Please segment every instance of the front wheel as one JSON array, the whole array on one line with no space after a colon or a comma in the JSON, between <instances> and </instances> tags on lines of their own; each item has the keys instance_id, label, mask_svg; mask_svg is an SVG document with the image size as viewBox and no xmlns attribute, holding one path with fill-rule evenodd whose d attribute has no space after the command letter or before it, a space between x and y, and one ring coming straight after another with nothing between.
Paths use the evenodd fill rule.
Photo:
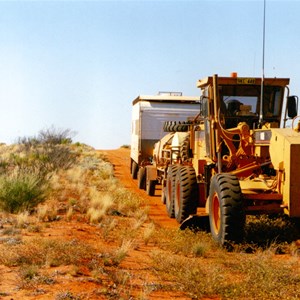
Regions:
<instances>
[{"instance_id":1,"label":"front wheel","mask_svg":"<svg viewBox=\"0 0 300 300\"><path fill-rule=\"evenodd\" d=\"M209 195L209 216L211 233L214 240L221 245L224 245L229 242L241 242L244 236L245 216L242 199L242 195L238 179L236 176L229 174L224 173L220 174L217 174L212 178Z\"/></svg>"},{"instance_id":2,"label":"front wheel","mask_svg":"<svg viewBox=\"0 0 300 300\"><path fill-rule=\"evenodd\" d=\"M181 223L192 214L196 214L197 210L198 190L197 184L196 175L194 168L190 166L182 166L178 171L176 176L175 185L175 192L174 211L175 217L178 222Z\"/></svg>"}]
</instances>

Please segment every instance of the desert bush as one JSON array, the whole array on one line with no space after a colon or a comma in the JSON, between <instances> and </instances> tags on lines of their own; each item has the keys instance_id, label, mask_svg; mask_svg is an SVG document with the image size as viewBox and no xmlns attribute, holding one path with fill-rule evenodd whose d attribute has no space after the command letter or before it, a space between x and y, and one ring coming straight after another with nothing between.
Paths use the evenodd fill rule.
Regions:
<instances>
[{"instance_id":1,"label":"desert bush","mask_svg":"<svg viewBox=\"0 0 300 300\"><path fill-rule=\"evenodd\" d=\"M104 193L99 191L94 187L92 187L89 189L90 193L90 198L91 206L95 208L96 209L102 210L106 213L108 209L112 207L114 203L113 200L112 195L108 193Z\"/></svg>"},{"instance_id":2,"label":"desert bush","mask_svg":"<svg viewBox=\"0 0 300 300\"><path fill-rule=\"evenodd\" d=\"M91 260L98 261L100 265L99 257L96 254L96 250L92 247L82 242L75 240L69 241L53 240L49 239L35 238L13 246L5 244L0 245L1 256L0 257L0 264L3 264L7 266L30 266L28 265L44 267L45 266L51 266L70 265L79 266L85 260Z\"/></svg>"},{"instance_id":3,"label":"desert bush","mask_svg":"<svg viewBox=\"0 0 300 300\"><path fill-rule=\"evenodd\" d=\"M76 295L69 291L62 291L60 292L56 295L55 300L80 300L83 298L80 296Z\"/></svg>"},{"instance_id":4,"label":"desert bush","mask_svg":"<svg viewBox=\"0 0 300 300\"><path fill-rule=\"evenodd\" d=\"M275 216L260 215L256 216L247 216L247 220L245 230L245 239L247 243L252 244L265 249L270 247L275 242L276 244L289 242L290 243L296 239L300 239L299 232L295 225L288 217L284 216Z\"/></svg>"},{"instance_id":5,"label":"desert bush","mask_svg":"<svg viewBox=\"0 0 300 300\"><path fill-rule=\"evenodd\" d=\"M1 233L4 235L8 235L12 236L19 235L21 232L21 230L13 226L9 226L11 227L7 227L3 229Z\"/></svg>"},{"instance_id":6,"label":"desert bush","mask_svg":"<svg viewBox=\"0 0 300 300\"><path fill-rule=\"evenodd\" d=\"M298 263L297 261L292 259L274 260L273 254L265 251L248 258L241 256L238 263L235 263L235 266L242 275L244 279L241 284L239 294L235 296L241 296L245 297L250 294L252 299L278 299L297 299L300 295L300 287L299 289L300 277L299 268L296 267Z\"/></svg>"},{"instance_id":7,"label":"desert bush","mask_svg":"<svg viewBox=\"0 0 300 300\"><path fill-rule=\"evenodd\" d=\"M70 146L71 138L71 130L56 130L53 126L52 128L40 131L37 137L29 137L19 138L18 144L10 146L1 146L0 153L0 209L12 213L16 213L26 210L30 211L45 199L45 193L49 185L49 180L58 170L65 170L71 167L75 162L78 155Z\"/></svg>"},{"instance_id":8,"label":"desert bush","mask_svg":"<svg viewBox=\"0 0 300 300\"><path fill-rule=\"evenodd\" d=\"M106 215L108 211L114 204L113 198L112 198L111 194L98 191L95 187L91 187L89 191L90 206L87 212L88 217L92 223L96 223L102 220L105 215Z\"/></svg>"},{"instance_id":9,"label":"desert bush","mask_svg":"<svg viewBox=\"0 0 300 300\"><path fill-rule=\"evenodd\" d=\"M96 176L100 176L103 180L112 179L114 174L113 173L113 166L111 164L104 161L102 161L98 166Z\"/></svg>"},{"instance_id":10,"label":"desert bush","mask_svg":"<svg viewBox=\"0 0 300 300\"><path fill-rule=\"evenodd\" d=\"M112 191L111 190L113 199L117 206L117 210L124 215L130 216L134 216L135 212L141 209L141 207L145 207L145 202L142 198L130 191L119 185L119 186Z\"/></svg>"},{"instance_id":11,"label":"desert bush","mask_svg":"<svg viewBox=\"0 0 300 300\"><path fill-rule=\"evenodd\" d=\"M134 223L132 227L132 229L136 230L142 227L142 226L148 219L148 211L143 208L136 210L134 214Z\"/></svg>"},{"instance_id":12,"label":"desert bush","mask_svg":"<svg viewBox=\"0 0 300 300\"><path fill-rule=\"evenodd\" d=\"M38 205L36 212L36 214L39 222L40 221L45 221L46 219L48 214L48 210L49 210L47 205Z\"/></svg>"},{"instance_id":13,"label":"desert bush","mask_svg":"<svg viewBox=\"0 0 300 300\"><path fill-rule=\"evenodd\" d=\"M39 173L41 177L59 169L66 169L74 164L76 157L75 153L69 145L72 141L71 137L72 133L69 129L64 130L51 127L51 128L40 131L37 137L23 137L18 139L19 151L11 154L11 162L15 165L19 166L19 168L27 168ZM21 151L22 155L19 155Z\"/></svg>"},{"instance_id":14,"label":"desert bush","mask_svg":"<svg viewBox=\"0 0 300 300\"><path fill-rule=\"evenodd\" d=\"M98 223L99 222L104 218L105 214L106 213L102 210L97 209L93 207L90 207L87 211L87 216L90 222L94 224Z\"/></svg>"},{"instance_id":15,"label":"desert bush","mask_svg":"<svg viewBox=\"0 0 300 300\"><path fill-rule=\"evenodd\" d=\"M51 276L47 276L43 275L40 271L40 269L38 266L30 265L23 265L19 270L19 282L18 287L21 288L36 288L38 284L45 284L49 285L55 283L55 281Z\"/></svg>"},{"instance_id":16,"label":"desert bush","mask_svg":"<svg viewBox=\"0 0 300 300\"><path fill-rule=\"evenodd\" d=\"M78 166L80 169L85 170L96 170L101 162L103 161L94 155L96 154L88 152L90 153L88 153L84 155L83 153L79 161Z\"/></svg>"},{"instance_id":17,"label":"desert bush","mask_svg":"<svg viewBox=\"0 0 300 300\"><path fill-rule=\"evenodd\" d=\"M24 211L30 211L37 205L45 200L46 192L47 188L46 183L35 175L31 174L18 173L8 176L4 175L0 176L0 209L7 212L12 213L16 213Z\"/></svg>"},{"instance_id":18,"label":"desert bush","mask_svg":"<svg viewBox=\"0 0 300 300\"><path fill-rule=\"evenodd\" d=\"M67 144L63 143L62 137L60 136L56 139L52 136L48 138L42 135L42 137L36 138L20 138L17 145L2 147L0 154L0 172L3 174L9 174L13 171L25 172L35 174L41 178L45 177L51 173L60 169L66 169L73 165L76 159L76 152Z\"/></svg>"},{"instance_id":19,"label":"desert bush","mask_svg":"<svg viewBox=\"0 0 300 300\"><path fill-rule=\"evenodd\" d=\"M21 169L25 169L31 172L38 173L40 177L44 177L47 175L60 169L67 169L73 165L76 159L76 155L67 145L55 144L38 144L38 145L29 149L25 149L25 156L22 158L16 155L12 156L12 163L17 166Z\"/></svg>"},{"instance_id":20,"label":"desert bush","mask_svg":"<svg viewBox=\"0 0 300 300\"><path fill-rule=\"evenodd\" d=\"M112 236L113 232L117 227L117 223L118 223L116 219L112 218L105 218L101 223L101 225L102 235L105 241L108 241Z\"/></svg>"},{"instance_id":21,"label":"desert bush","mask_svg":"<svg viewBox=\"0 0 300 300\"><path fill-rule=\"evenodd\" d=\"M143 239L146 246L153 238L153 236L157 235L156 234L156 228L154 223L152 222L148 224L147 224L144 230L143 235Z\"/></svg>"},{"instance_id":22,"label":"desert bush","mask_svg":"<svg viewBox=\"0 0 300 300\"><path fill-rule=\"evenodd\" d=\"M200 298L204 296L215 295L220 295L218 290L226 280L221 268L217 264L211 265L204 264L204 262L198 259L185 257L181 255L170 255L167 257L165 252L157 251L159 252L153 252L152 256L155 268L159 271L166 270L162 273L162 277L172 282L168 289L183 290L188 291L188 294L193 297Z\"/></svg>"},{"instance_id":23,"label":"desert bush","mask_svg":"<svg viewBox=\"0 0 300 300\"><path fill-rule=\"evenodd\" d=\"M50 240L43 244L44 251L48 254L45 263L50 266L70 265L71 264L77 266L81 265L81 264L85 259L89 260L95 257L95 249L92 247L82 242L76 240L68 241Z\"/></svg>"},{"instance_id":24,"label":"desert bush","mask_svg":"<svg viewBox=\"0 0 300 300\"><path fill-rule=\"evenodd\" d=\"M28 211L24 211L20 213L16 216L16 227L19 228L24 228L28 225L29 225L30 221L29 223L29 213Z\"/></svg>"},{"instance_id":25,"label":"desert bush","mask_svg":"<svg viewBox=\"0 0 300 300\"><path fill-rule=\"evenodd\" d=\"M132 249L133 241L131 240L123 240L119 248L117 248L112 256L112 261L114 265L118 265L124 260L127 255L128 251Z\"/></svg>"},{"instance_id":26,"label":"desert bush","mask_svg":"<svg viewBox=\"0 0 300 300\"><path fill-rule=\"evenodd\" d=\"M188 229L183 231L175 229L165 228L160 228L155 231L155 234L152 234L150 239L148 239L148 242L151 241L158 245L161 248L172 252L177 254L181 254L187 256L195 256L193 257L201 256L205 257L212 251L218 251L223 252L223 249L219 249L215 243L212 240L210 235L204 232L194 232Z\"/></svg>"},{"instance_id":27,"label":"desert bush","mask_svg":"<svg viewBox=\"0 0 300 300\"><path fill-rule=\"evenodd\" d=\"M69 207L67 212L66 215L66 219L67 221L71 221L72 219L72 217L74 213L73 207Z\"/></svg>"},{"instance_id":28,"label":"desert bush","mask_svg":"<svg viewBox=\"0 0 300 300\"><path fill-rule=\"evenodd\" d=\"M27 231L30 232L34 233L38 233L42 232L42 227L40 225L36 224L30 224L29 226L28 224Z\"/></svg>"},{"instance_id":29,"label":"desert bush","mask_svg":"<svg viewBox=\"0 0 300 300\"><path fill-rule=\"evenodd\" d=\"M27 146L27 148L30 148L37 145L38 144L51 144L55 145L60 144L71 144L72 142L72 138L75 134L75 132L74 132L69 129L60 129L56 128L53 126L50 127L45 129L40 130L37 136L31 137L19 137L18 139L18 143Z\"/></svg>"},{"instance_id":30,"label":"desert bush","mask_svg":"<svg viewBox=\"0 0 300 300\"><path fill-rule=\"evenodd\" d=\"M36 214L38 221L47 222L55 221L56 220L58 215L57 211L57 207L54 205L50 205L49 203L45 203L45 204L38 205L36 209Z\"/></svg>"},{"instance_id":31,"label":"desert bush","mask_svg":"<svg viewBox=\"0 0 300 300\"><path fill-rule=\"evenodd\" d=\"M37 266L31 265L29 266L23 266L20 270L20 275L21 279L28 281L28 280L32 280L39 275L39 270Z\"/></svg>"},{"instance_id":32,"label":"desert bush","mask_svg":"<svg viewBox=\"0 0 300 300\"><path fill-rule=\"evenodd\" d=\"M235 255L217 260L212 263L203 258L198 258L184 257L180 255L172 255L164 251L152 252L155 270L160 273L164 280L173 283L164 288L170 289L187 291L190 296L197 299L205 297L213 297L217 295L222 299L297 299L300 294L299 282L300 278L299 269L296 268L298 261L286 260L276 260L265 252L249 257L249 255Z\"/></svg>"},{"instance_id":33,"label":"desert bush","mask_svg":"<svg viewBox=\"0 0 300 300\"><path fill-rule=\"evenodd\" d=\"M38 135L38 139L41 143L56 144L70 144L72 143L72 139L76 134L75 132L70 130L71 129L58 129L53 126L49 127L51 128L44 129L40 131Z\"/></svg>"}]
</instances>

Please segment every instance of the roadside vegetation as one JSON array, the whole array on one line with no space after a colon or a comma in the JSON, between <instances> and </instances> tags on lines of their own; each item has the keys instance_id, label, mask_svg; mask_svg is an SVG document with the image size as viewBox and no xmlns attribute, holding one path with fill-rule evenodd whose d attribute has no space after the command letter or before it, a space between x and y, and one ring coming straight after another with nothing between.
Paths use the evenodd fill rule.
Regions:
<instances>
[{"instance_id":1,"label":"roadside vegetation","mask_svg":"<svg viewBox=\"0 0 300 300\"><path fill-rule=\"evenodd\" d=\"M152 294L159 292L178 293L188 299L212 298L217 299L298 299L300 295L299 246L296 241L298 232L294 224L284 218L275 218L264 216L247 218L245 243L231 246L230 250L218 247L212 240L209 233L189 230L183 231L161 228L149 220L147 202L121 185L115 177L113 167L104 154L84 144L72 142L72 132L68 130L57 130L52 128L41 131L36 137L19 139L18 143L8 146L3 144L0 148L0 267L10 268L15 273L14 288L9 290L3 289L3 277L0 281L0 297L14 298L13 290L26 290L31 295L43 297L53 288L54 294L53 299L92 299L90 294L83 287L81 293L68 287L61 289L61 281L74 280L74 285L85 284L93 284L93 297L101 299L149 299ZM47 233L56 227L79 223L87 227L83 230L94 230L97 234L97 240L83 241L71 232L69 240ZM148 276L141 272L135 275L130 268L126 268L126 261L132 251L138 251L142 246L146 249Z\"/></svg>"}]
</instances>

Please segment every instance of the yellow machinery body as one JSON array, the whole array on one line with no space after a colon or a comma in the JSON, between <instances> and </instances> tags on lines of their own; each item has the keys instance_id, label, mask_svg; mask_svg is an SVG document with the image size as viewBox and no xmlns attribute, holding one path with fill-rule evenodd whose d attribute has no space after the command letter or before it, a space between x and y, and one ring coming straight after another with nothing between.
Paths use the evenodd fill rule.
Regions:
<instances>
[{"instance_id":1,"label":"yellow machinery body","mask_svg":"<svg viewBox=\"0 0 300 300\"><path fill-rule=\"evenodd\" d=\"M300 178L299 174L300 166L300 134L290 128L286 128L284 129L272 129L272 137L270 141L270 154L272 163L278 175L278 193L282 194L283 200L282 206L287 214L292 217L300 217Z\"/></svg>"},{"instance_id":2,"label":"yellow machinery body","mask_svg":"<svg viewBox=\"0 0 300 300\"><path fill-rule=\"evenodd\" d=\"M209 220L209 225L213 239L222 245L230 241L238 242L243 239L246 214L279 214L284 213L294 218L300 218L300 180L298 174L300 167L300 121L294 129L294 124L298 117L298 97L289 95L289 78L257 78L239 77L235 74L230 77L211 76L198 81L197 85L201 90L198 114L184 123L172 127L170 121L165 127L170 131L169 135L156 143L152 163L147 166L146 177L148 194L154 194L154 184L162 183L162 201L166 204L167 214L182 224L191 216L199 214L200 208L204 208Z\"/></svg>"}]
</instances>

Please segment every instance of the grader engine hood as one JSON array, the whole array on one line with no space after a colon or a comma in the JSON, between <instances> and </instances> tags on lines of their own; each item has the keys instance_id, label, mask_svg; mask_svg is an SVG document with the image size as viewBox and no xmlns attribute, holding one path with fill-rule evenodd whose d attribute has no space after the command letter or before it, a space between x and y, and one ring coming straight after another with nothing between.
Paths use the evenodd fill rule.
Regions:
<instances>
[{"instance_id":1,"label":"grader engine hood","mask_svg":"<svg viewBox=\"0 0 300 300\"><path fill-rule=\"evenodd\" d=\"M297 132L290 128L286 128L282 129L272 129L272 136L270 142L270 154L272 163L274 167L278 172L278 180L280 181L279 188L280 188L279 192L283 194L283 202L288 214L292 217L300 217L300 176L299 172L300 168L300 133Z\"/></svg>"}]
</instances>

